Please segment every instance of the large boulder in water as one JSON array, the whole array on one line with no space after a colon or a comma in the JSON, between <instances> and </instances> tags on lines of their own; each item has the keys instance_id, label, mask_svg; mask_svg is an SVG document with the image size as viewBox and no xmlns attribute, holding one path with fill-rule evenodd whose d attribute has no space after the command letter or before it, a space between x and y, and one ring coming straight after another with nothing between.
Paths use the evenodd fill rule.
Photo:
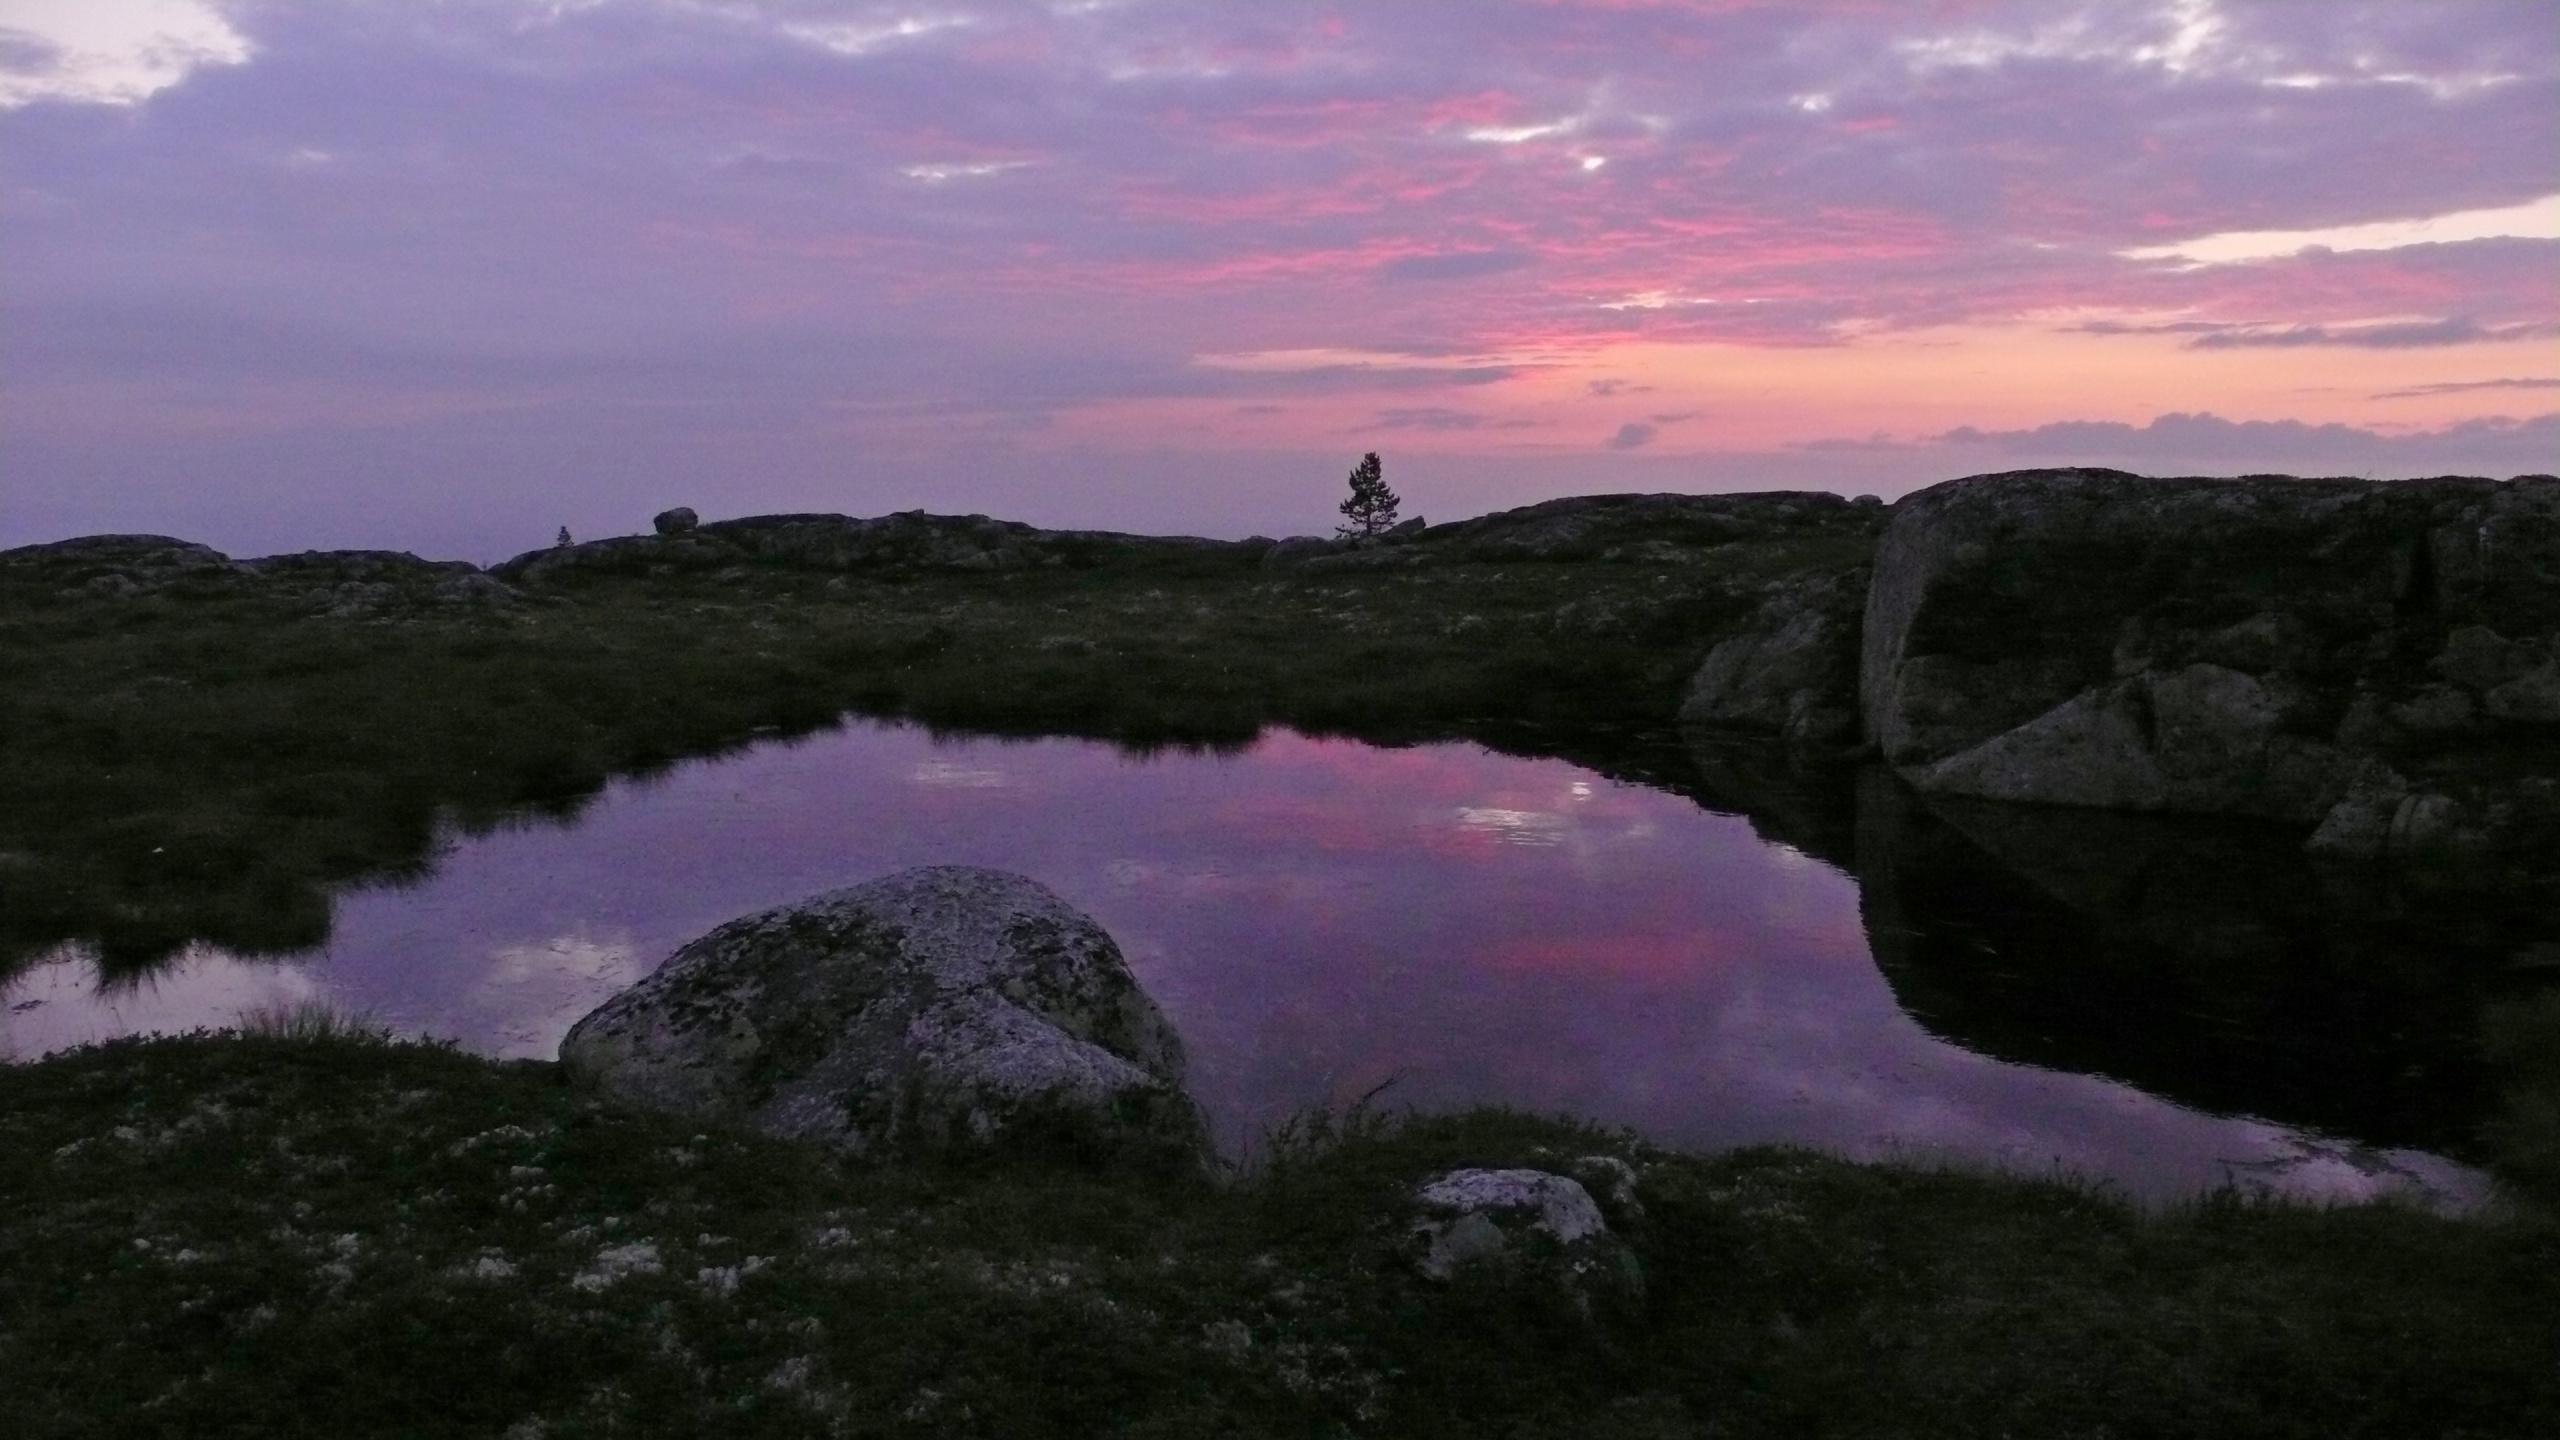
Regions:
<instances>
[{"instance_id":1,"label":"large boulder in water","mask_svg":"<svg viewBox=\"0 0 2560 1440\"><path fill-rule=\"evenodd\" d=\"M561 1061L574 1075L616 1097L655 1108L741 1119L772 1135L815 1139L857 1155L998 1149L1195 1164L1206 1156L1205 1127L1183 1085L1184 1057L1178 1034L1131 975L1109 934L1035 881L1002 870L932 866L730 921L678 950L655 973L580 1020L562 1041Z\"/></svg>"}]
</instances>

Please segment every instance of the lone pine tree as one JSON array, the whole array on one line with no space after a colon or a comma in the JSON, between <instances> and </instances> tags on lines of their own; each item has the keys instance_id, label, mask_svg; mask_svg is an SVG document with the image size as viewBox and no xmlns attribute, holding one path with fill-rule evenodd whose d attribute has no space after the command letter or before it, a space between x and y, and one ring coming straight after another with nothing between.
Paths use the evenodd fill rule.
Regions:
<instances>
[{"instance_id":1,"label":"lone pine tree","mask_svg":"<svg viewBox=\"0 0 2560 1440\"><path fill-rule=\"evenodd\" d=\"M1350 495L1338 508L1348 521L1337 532L1344 537L1371 537L1395 526L1400 499L1383 483L1381 459L1376 452L1368 452L1348 476Z\"/></svg>"}]
</instances>

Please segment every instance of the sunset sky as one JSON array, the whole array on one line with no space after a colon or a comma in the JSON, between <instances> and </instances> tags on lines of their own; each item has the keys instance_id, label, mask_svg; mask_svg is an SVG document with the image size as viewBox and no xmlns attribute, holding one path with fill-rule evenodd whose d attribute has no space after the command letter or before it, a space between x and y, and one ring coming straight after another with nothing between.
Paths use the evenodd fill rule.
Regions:
<instances>
[{"instance_id":1,"label":"sunset sky","mask_svg":"<svg viewBox=\"0 0 2560 1440\"><path fill-rule=\"evenodd\" d=\"M1408 513L1446 520L1560 494L1809 487L1889 496L1972 471L2091 462L2158 473L2491 474L2560 470L2560 11L2548 1L2399 3L1488 3L753 3L749 0L449 0L445 3L0 0L0 546L106 530L175 533L241 553L362 545L489 560L551 539L641 530L655 509L986 512L1043 524L1233 535L1321 532L1360 452L1379 450Z\"/></svg>"}]
</instances>

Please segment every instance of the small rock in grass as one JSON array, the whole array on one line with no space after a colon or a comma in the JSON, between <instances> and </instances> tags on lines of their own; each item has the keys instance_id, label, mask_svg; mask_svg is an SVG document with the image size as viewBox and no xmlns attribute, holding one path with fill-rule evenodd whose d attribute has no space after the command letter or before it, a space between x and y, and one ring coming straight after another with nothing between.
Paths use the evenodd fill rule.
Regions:
<instances>
[{"instance_id":1,"label":"small rock in grass","mask_svg":"<svg viewBox=\"0 0 2560 1440\"><path fill-rule=\"evenodd\" d=\"M1417 1267L1429 1278L1446 1280L1467 1262L1494 1257L1510 1248L1513 1235L1531 1231L1543 1233L1562 1246L1607 1234L1607 1226L1598 1206L1581 1184L1568 1177L1530 1169L1461 1169L1441 1175L1420 1187L1416 1197L1433 1216L1417 1223L1414 1237L1422 1251Z\"/></svg>"}]
</instances>

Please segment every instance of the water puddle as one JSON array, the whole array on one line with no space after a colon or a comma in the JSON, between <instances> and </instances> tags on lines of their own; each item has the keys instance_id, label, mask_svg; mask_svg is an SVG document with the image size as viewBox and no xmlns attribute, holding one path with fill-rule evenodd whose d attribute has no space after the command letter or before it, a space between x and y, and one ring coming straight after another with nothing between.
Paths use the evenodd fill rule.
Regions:
<instances>
[{"instance_id":1,"label":"water puddle","mask_svg":"<svg viewBox=\"0 0 2560 1440\"><path fill-rule=\"evenodd\" d=\"M1187 1041L1195 1090L1231 1150L1304 1106L1343 1103L1390 1082L1385 1099L1426 1109L1489 1102L1626 1126L1675 1147L1796 1142L1842 1153L2081 1174L2150 1200L2231 1184L2348 1199L2395 1191L2463 1207L2484 1193L2479 1174L2419 1150L2367 1147L2260 1120L2207 1114L2111 1078L1981 1055L1930 1033L1905 1010L1871 950L1858 882L1838 867L1676 794L1617 783L1562 761L1521 759L1458 743L1395 749L1274 732L1243 753L1134 756L1090 741L939 740L919 730L860 723L610 787L580 818L455 839L423 883L343 894L326 950L290 961L241 958L202 946L129 990L99 993L87 962L69 954L33 967L0 993L0 1045L19 1058L118 1034L224 1025L256 1006L316 998L494 1056L549 1057L571 1022L692 937L736 915L924 863L995 865L1033 876L1103 923Z\"/></svg>"}]
</instances>

